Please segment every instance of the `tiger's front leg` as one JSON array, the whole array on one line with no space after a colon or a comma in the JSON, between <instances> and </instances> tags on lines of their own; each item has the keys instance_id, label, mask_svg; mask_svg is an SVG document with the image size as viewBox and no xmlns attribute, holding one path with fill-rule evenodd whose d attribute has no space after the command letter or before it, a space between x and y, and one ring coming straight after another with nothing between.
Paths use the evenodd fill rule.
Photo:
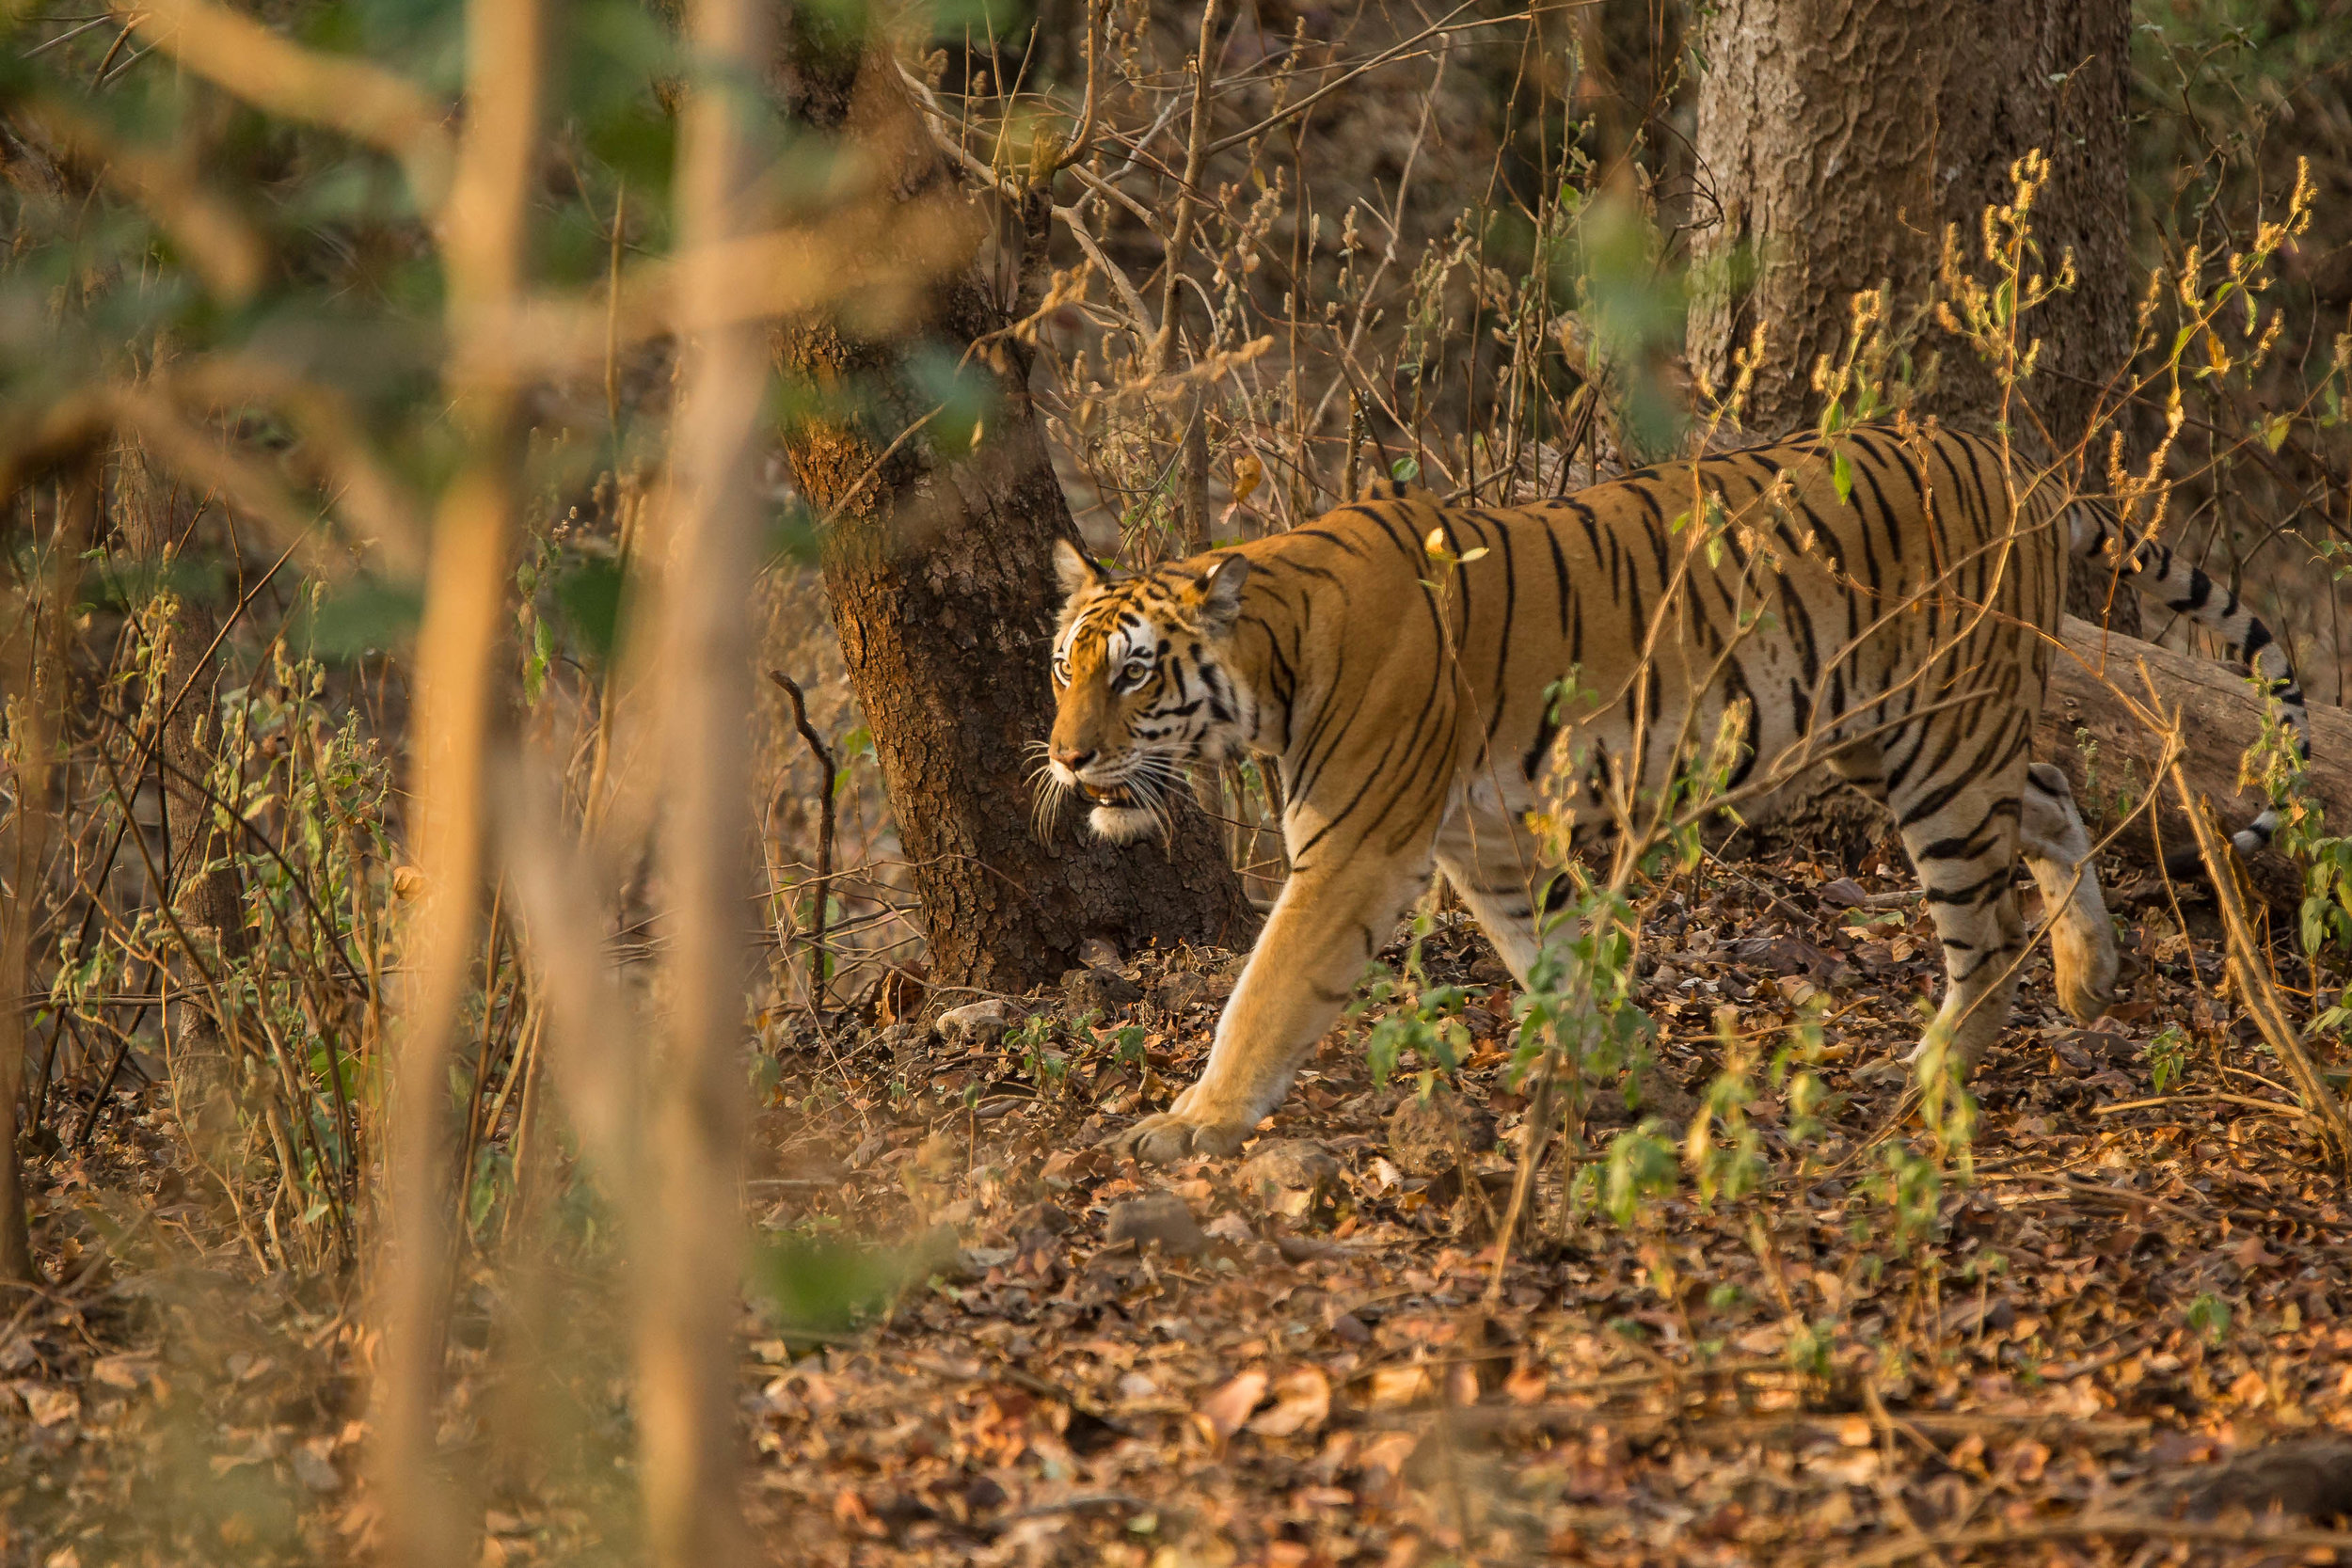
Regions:
<instances>
[{"instance_id":1,"label":"tiger's front leg","mask_svg":"<svg viewBox=\"0 0 2352 1568\"><path fill-rule=\"evenodd\" d=\"M1167 1164L1194 1155L1232 1155L1283 1099L1298 1069L1322 1038L1403 913L1429 879L1428 863L1385 861L1366 846L1350 856L1333 856L1330 872L1295 870L1285 885L1221 1018L1208 1063L1200 1079L1178 1096L1168 1112L1144 1118L1120 1137L1117 1145L1145 1163Z\"/></svg>"}]
</instances>

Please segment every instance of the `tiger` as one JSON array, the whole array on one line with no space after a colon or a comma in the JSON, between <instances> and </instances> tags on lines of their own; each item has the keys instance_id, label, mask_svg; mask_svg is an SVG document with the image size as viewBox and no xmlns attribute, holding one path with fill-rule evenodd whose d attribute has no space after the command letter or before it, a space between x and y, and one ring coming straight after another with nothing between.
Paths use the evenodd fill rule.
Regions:
<instances>
[{"instance_id":1,"label":"tiger","mask_svg":"<svg viewBox=\"0 0 2352 1568\"><path fill-rule=\"evenodd\" d=\"M1391 481L1302 526L1132 574L1103 567L1064 538L1053 553L1064 602L1050 655L1055 710L1041 783L1048 805L1083 796L1091 832L1122 843L1160 832L1193 765L1253 757L1272 762L1290 870L1224 1008L1200 1078L1114 1141L1145 1164L1233 1154L1274 1109L1404 915L1441 871L1522 987L1569 885L1558 863L1622 829L1608 802L1655 798L1690 768L1695 737L1730 736L1727 790L1819 765L1886 806L1921 885L1946 964L1945 992L1928 1029L1970 1070L2007 1021L2027 942L2012 872L2020 853L2043 896L2058 1000L2077 1020L2096 1019L2112 999L2118 957L2087 830L2061 771L2029 754L2072 568L2092 567L2215 632L2275 703L2280 721L2308 758L2304 699L2283 648L2237 596L2150 537L2131 537L2111 507L2016 469L1998 444L1932 423L1866 424L1644 468L1568 496L1509 507L1455 503ZM2278 817L2267 811L2233 837L2242 849L2267 842ZM1539 833L1530 817L1540 809L1571 830Z\"/></svg>"}]
</instances>

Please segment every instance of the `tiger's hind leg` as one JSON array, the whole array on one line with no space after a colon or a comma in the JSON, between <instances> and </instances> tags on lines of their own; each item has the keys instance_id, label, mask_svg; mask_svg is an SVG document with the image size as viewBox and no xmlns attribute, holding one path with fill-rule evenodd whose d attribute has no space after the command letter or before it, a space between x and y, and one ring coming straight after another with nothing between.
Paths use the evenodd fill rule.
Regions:
<instances>
[{"instance_id":1,"label":"tiger's hind leg","mask_svg":"<svg viewBox=\"0 0 2352 1568\"><path fill-rule=\"evenodd\" d=\"M2022 743L2023 714L2014 714L2008 725L1996 725L1984 749L1960 760L1949 757L1950 739L1937 726L1889 744L1887 801L1926 894L1928 908L1943 947L1948 984L1929 1036L1947 1038L1964 1070L1973 1069L2008 1019L2024 945L2024 927L2012 879L2018 850L2021 804L2026 763ZM1979 769L1979 759L2001 752L2003 736L2014 738L2008 761ZM1944 749L1943 765L1913 769L1904 765Z\"/></svg>"},{"instance_id":2,"label":"tiger's hind leg","mask_svg":"<svg viewBox=\"0 0 2352 1568\"><path fill-rule=\"evenodd\" d=\"M1439 830L1435 847L1437 864L1476 919L1517 982L1524 988L1540 943L1541 901L1549 869L1539 858L1534 839L1516 814L1504 808L1480 810L1477 803L1464 801Z\"/></svg>"},{"instance_id":3,"label":"tiger's hind leg","mask_svg":"<svg viewBox=\"0 0 2352 1568\"><path fill-rule=\"evenodd\" d=\"M2023 851L2050 913L2050 939L2057 989L2062 1005L2077 1020L2087 1022L2100 1016L2112 1000L2119 964L2113 931L2091 855L2091 842L2063 774L2050 764L2031 764L2023 787L2020 835Z\"/></svg>"}]
</instances>

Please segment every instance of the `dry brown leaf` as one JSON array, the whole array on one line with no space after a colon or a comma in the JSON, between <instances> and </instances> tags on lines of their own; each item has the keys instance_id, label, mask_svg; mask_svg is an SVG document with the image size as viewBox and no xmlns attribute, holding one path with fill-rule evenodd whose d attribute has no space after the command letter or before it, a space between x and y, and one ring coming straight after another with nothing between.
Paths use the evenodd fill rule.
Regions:
<instances>
[{"instance_id":1,"label":"dry brown leaf","mask_svg":"<svg viewBox=\"0 0 2352 1568\"><path fill-rule=\"evenodd\" d=\"M90 1372L95 1381L104 1386L125 1390L134 1390L153 1378L156 1370L156 1360L151 1354L121 1354L100 1357L91 1364Z\"/></svg>"},{"instance_id":2,"label":"dry brown leaf","mask_svg":"<svg viewBox=\"0 0 2352 1568\"><path fill-rule=\"evenodd\" d=\"M1248 1423L1250 1430L1263 1435L1288 1436L1319 1429L1328 1418L1331 1399L1330 1382L1319 1369L1307 1366L1286 1374L1274 1385L1275 1405Z\"/></svg>"},{"instance_id":3,"label":"dry brown leaf","mask_svg":"<svg viewBox=\"0 0 2352 1568\"><path fill-rule=\"evenodd\" d=\"M77 1394L70 1388L23 1384L19 1390L35 1423L44 1428L59 1425L80 1415L81 1402Z\"/></svg>"},{"instance_id":4,"label":"dry brown leaf","mask_svg":"<svg viewBox=\"0 0 2352 1568\"><path fill-rule=\"evenodd\" d=\"M1251 1370L1234 1376L1204 1399L1197 1408L1195 1419L1215 1446L1222 1446L1234 1433L1240 1430L1267 1390L1269 1379L1263 1370Z\"/></svg>"},{"instance_id":5,"label":"dry brown leaf","mask_svg":"<svg viewBox=\"0 0 2352 1568\"><path fill-rule=\"evenodd\" d=\"M1414 1365L1383 1369L1375 1373L1371 1381L1371 1402L1375 1408L1391 1408L1413 1404L1423 1399L1429 1391L1430 1379L1425 1367Z\"/></svg>"}]
</instances>

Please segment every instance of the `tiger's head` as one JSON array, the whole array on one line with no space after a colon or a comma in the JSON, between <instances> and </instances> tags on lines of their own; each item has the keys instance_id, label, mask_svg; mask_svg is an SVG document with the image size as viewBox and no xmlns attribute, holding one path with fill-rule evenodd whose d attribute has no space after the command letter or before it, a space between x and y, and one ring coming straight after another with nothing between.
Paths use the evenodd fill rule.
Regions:
<instances>
[{"instance_id":1,"label":"tiger's head","mask_svg":"<svg viewBox=\"0 0 2352 1568\"><path fill-rule=\"evenodd\" d=\"M1169 564L1135 576L1104 573L1067 540L1055 546L1056 568L1066 597L1053 651L1052 675L1057 705L1038 792L1041 822L1049 821L1064 798L1076 791L1092 802L1088 823L1095 833L1113 842L1129 842L1168 828L1169 797L1185 784L1184 765L1196 760L1222 760L1254 734L1255 701L1231 669L1231 634L1250 567L1248 559L1234 552Z\"/></svg>"}]
</instances>

